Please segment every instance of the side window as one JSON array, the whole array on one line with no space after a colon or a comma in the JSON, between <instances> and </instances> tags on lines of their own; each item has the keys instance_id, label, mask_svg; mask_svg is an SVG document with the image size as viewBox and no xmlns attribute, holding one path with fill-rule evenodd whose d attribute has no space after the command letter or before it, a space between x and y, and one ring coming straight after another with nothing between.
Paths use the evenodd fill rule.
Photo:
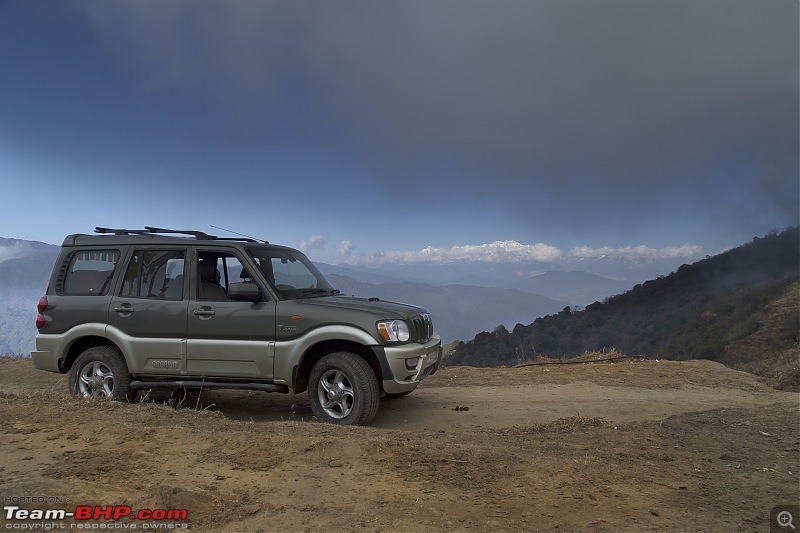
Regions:
<instances>
[{"instance_id":1,"label":"side window","mask_svg":"<svg viewBox=\"0 0 800 533\"><path fill-rule=\"evenodd\" d=\"M111 282L119 257L119 252L115 250L105 250L103 251L83 251L77 252L72 256L63 285L63 293L67 295L104 295L108 293Z\"/></svg>"},{"instance_id":2,"label":"side window","mask_svg":"<svg viewBox=\"0 0 800 533\"><path fill-rule=\"evenodd\" d=\"M199 252L197 265L198 295L199 299L228 300L227 293L230 284L245 281L245 277L249 278L240 261L234 254L225 252Z\"/></svg>"},{"instance_id":3,"label":"side window","mask_svg":"<svg viewBox=\"0 0 800 533\"><path fill-rule=\"evenodd\" d=\"M243 271L247 277L247 274L239 260L234 255L229 255L220 259L217 267L221 274L221 278L220 282L223 287L227 291L231 283L238 283L246 280L242 276Z\"/></svg>"},{"instance_id":4,"label":"side window","mask_svg":"<svg viewBox=\"0 0 800 533\"><path fill-rule=\"evenodd\" d=\"M120 295L126 297L155 298L174 300L182 300L183 294L184 265L185 252L180 250L136 250L129 263L124 277Z\"/></svg>"}]
</instances>

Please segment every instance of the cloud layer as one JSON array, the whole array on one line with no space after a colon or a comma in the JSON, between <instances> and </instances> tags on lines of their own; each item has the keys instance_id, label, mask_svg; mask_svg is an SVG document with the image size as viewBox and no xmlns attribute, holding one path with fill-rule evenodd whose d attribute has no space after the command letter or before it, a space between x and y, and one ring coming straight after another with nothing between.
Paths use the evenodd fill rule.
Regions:
<instances>
[{"instance_id":1,"label":"cloud layer","mask_svg":"<svg viewBox=\"0 0 800 533\"><path fill-rule=\"evenodd\" d=\"M166 4L136 1L74 3L99 39L135 68L143 92L193 94L219 105L240 139L267 128L278 140L287 128L310 144L319 143L358 160L390 199L399 181L411 189L446 191L443 202L474 204L484 198L498 198L521 224L543 224L553 221L578 233L623 228L630 233L686 221L686 232L701 232L712 225L749 236L797 222L798 82L797 3L784 0L683 0L656 2L633 0L504 1L410 1L387 3L229 2L203 5L177 0Z\"/></svg>"},{"instance_id":2,"label":"cloud layer","mask_svg":"<svg viewBox=\"0 0 800 533\"><path fill-rule=\"evenodd\" d=\"M353 256L346 261L347 264L370 266L422 263L435 264L444 264L460 262L505 263L548 263L553 264L564 261L569 262L593 259L616 259L634 262L641 261L657 261L665 259L679 261L694 261L704 256L704 250L699 246L687 244L679 247L668 247L657 249L642 245L636 246L591 248L587 246L576 247L568 251L563 251L557 247L542 243L532 244L522 244L512 240L475 245L454 246L450 248L427 247L418 251L390 251L372 255Z\"/></svg>"},{"instance_id":3,"label":"cloud layer","mask_svg":"<svg viewBox=\"0 0 800 533\"><path fill-rule=\"evenodd\" d=\"M207 194L229 181L256 197L302 199L312 214L333 198L352 201L338 220L312 226L315 217L303 216L292 242L321 231L330 237L333 254L342 237L358 239L360 252L381 246L359 235L408 221L415 239L405 238L396 248L415 250L427 243L486 242L503 239L612 246L642 241L654 246L690 241L714 250L798 222L798 3L786 0L503 0L439 0L308 2L213 2L126 0L107 2L68 0L41 9L30 2L0 2L3 56L10 69L0 92L12 105L3 109L0 132L11 155L50 162L45 174L54 185L87 185L113 173L121 193L128 175L136 177L139 188L159 190L160 210L189 184ZM285 201L264 215L271 229L295 204ZM355 213L363 205L378 225L361 225ZM71 187L100 196L98 187Z\"/></svg>"}]
</instances>

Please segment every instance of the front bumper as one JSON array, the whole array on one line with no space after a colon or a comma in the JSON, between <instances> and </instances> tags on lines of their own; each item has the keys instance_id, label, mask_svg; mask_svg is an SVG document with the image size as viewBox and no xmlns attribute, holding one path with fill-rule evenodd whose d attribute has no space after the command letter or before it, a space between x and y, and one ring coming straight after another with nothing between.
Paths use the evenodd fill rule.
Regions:
<instances>
[{"instance_id":1,"label":"front bumper","mask_svg":"<svg viewBox=\"0 0 800 533\"><path fill-rule=\"evenodd\" d=\"M422 344L413 343L397 346L389 346L377 347L376 354L383 359L382 364L384 376L383 388L386 393L393 394L408 392L415 389L420 382L437 370L443 354L440 336L434 335L428 343ZM413 363L412 367L407 366L409 361Z\"/></svg>"}]
</instances>

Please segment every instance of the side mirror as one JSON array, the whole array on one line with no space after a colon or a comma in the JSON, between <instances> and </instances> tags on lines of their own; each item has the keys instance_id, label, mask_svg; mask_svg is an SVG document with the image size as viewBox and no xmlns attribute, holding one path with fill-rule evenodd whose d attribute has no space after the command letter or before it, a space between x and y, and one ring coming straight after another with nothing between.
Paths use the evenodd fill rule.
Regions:
<instances>
[{"instance_id":1,"label":"side mirror","mask_svg":"<svg viewBox=\"0 0 800 533\"><path fill-rule=\"evenodd\" d=\"M230 283L228 290L228 296L231 300L256 302L261 300L261 290L255 283L249 282L242 282L238 283Z\"/></svg>"}]
</instances>

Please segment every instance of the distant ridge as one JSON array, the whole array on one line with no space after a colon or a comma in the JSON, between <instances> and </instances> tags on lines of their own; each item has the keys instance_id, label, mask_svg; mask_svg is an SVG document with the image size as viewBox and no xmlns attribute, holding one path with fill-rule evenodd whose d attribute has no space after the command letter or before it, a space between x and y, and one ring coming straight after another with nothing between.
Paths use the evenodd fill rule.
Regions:
<instances>
[{"instance_id":1,"label":"distant ridge","mask_svg":"<svg viewBox=\"0 0 800 533\"><path fill-rule=\"evenodd\" d=\"M456 343L445 362L451 365L496 366L513 364L540 356L561 358L577 356L587 351L615 348L623 353L678 360L709 359L734 367L748 365L753 368L766 359L790 352L796 353L800 328L798 282L800 275L800 229L795 227L758 238L747 244L690 265L683 265L670 275L646 282L601 303L595 303L578 312L568 307L555 314L540 318L527 326L519 325L509 332L502 328L480 334L470 341ZM791 362L791 355L783 357Z\"/></svg>"},{"instance_id":2,"label":"distant ridge","mask_svg":"<svg viewBox=\"0 0 800 533\"><path fill-rule=\"evenodd\" d=\"M489 288L464 285L449 285L441 286L407 281L403 282L375 284L360 282L348 277L335 274L326 276L336 288L349 295L372 297L418 305L426 308L432 313L435 331L447 342L460 338L467 338L484 329L493 327L499 324L513 324L526 317L528 320L554 312L563 307L566 303L541 296L511 289Z\"/></svg>"},{"instance_id":3,"label":"distant ridge","mask_svg":"<svg viewBox=\"0 0 800 533\"><path fill-rule=\"evenodd\" d=\"M376 284L385 283L394 283L404 281L404 279L395 277L388 276L362 270L354 269L339 265L333 265L322 262L314 262L318 269L327 277L335 275L348 277L360 282Z\"/></svg>"},{"instance_id":4,"label":"distant ridge","mask_svg":"<svg viewBox=\"0 0 800 533\"><path fill-rule=\"evenodd\" d=\"M626 280L616 280L593 273L578 271L561 272L557 271L550 271L516 281L508 287L545 296L567 302L571 304L584 305L605 299L609 295L618 294L633 287L634 283Z\"/></svg>"}]
</instances>

